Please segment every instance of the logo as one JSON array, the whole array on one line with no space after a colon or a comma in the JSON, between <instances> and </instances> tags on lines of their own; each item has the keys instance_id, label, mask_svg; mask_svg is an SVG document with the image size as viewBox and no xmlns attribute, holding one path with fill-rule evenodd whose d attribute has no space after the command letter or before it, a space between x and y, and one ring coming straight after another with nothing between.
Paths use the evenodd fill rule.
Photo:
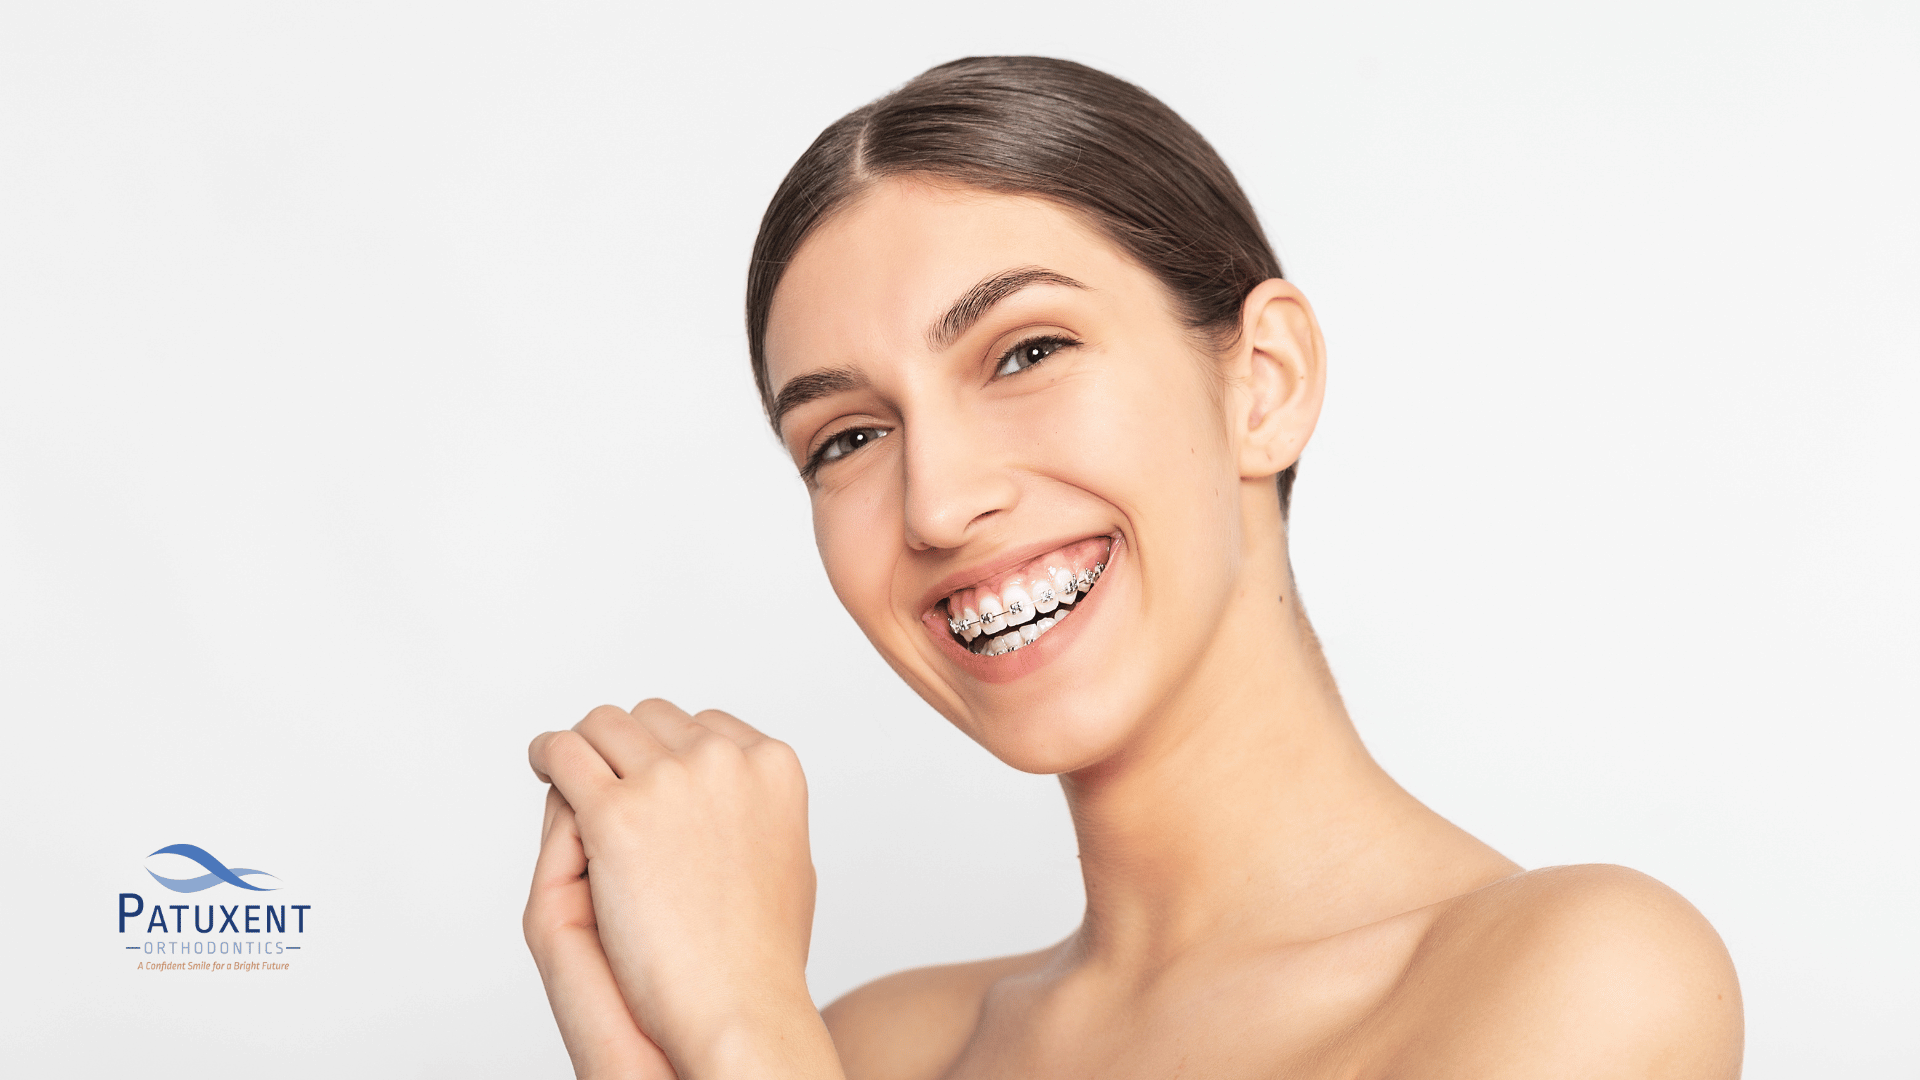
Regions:
<instances>
[{"instance_id":1,"label":"logo","mask_svg":"<svg viewBox=\"0 0 1920 1080\"><path fill-rule=\"evenodd\" d=\"M138 892L120 892L117 901L118 935L140 934L139 944L126 944L127 937L120 937L122 950L142 952L135 969L145 971L286 971L292 967L293 954L301 952L312 921L313 904L285 902L287 887L276 875L260 869L229 866L205 848L184 842L160 847L145 858L144 872L171 894L204 895L208 903L170 903L166 892L152 900ZM237 902L219 903L223 897Z\"/></svg>"},{"instance_id":2,"label":"logo","mask_svg":"<svg viewBox=\"0 0 1920 1080\"><path fill-rule=\"evenodd\" d=\"M208 871L205 875L185 879L164 877L148 868L149 875L166 888L179 893L190 893L202 891L223 882L254 891L274 891L278 886L256 886L241 879L247 876L274 877L265 871L243 868L229 868L213 855L198 846L189 844L173 844L157 850L148 857L166 854L180 855L192 860Z\"/></svg>"}]
</instances>

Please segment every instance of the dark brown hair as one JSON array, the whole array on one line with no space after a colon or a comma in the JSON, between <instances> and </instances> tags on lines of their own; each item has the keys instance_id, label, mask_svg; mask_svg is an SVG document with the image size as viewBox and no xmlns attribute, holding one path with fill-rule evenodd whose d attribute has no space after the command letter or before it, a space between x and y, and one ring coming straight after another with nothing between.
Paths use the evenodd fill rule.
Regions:
<instances>
[{"instance_id":1,"label":"dark brown hair","mask_svg":"<svg viewBox=\"0 0 1920 1080\"><path fill-rule=\"evenodd\" d=\"M999 193L1044 197L1078 213L1160 280L1172 295L1188 325L1222 347L1237 336L1243 300L1258 283L1283 274L1249 201L1225 164L1203 137L1162 102L1131 83L1072 61L1040 57L974 57L942 64L828 126L789 170L764 214L749 267L746 312L751 363L763 404L772 412L764 342L774 293L790 260L814 229L877 181L900 176L927 176ZM1283 511L1289 502L1295 467L1277 477Z\"/></svg>"}]
</instances>

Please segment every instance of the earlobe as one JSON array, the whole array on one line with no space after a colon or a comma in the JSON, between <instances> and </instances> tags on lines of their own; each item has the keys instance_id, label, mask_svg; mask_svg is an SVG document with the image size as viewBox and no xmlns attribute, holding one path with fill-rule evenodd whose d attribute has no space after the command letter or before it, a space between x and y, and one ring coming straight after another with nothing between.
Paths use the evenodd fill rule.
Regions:
<instances>
[{"instance_id":1,"label":"earlobe","mask_svg":"<svg viewBox=\"0 0 1920 1080\"><path fill-rule=\"evenodd\" d=\"M1324 347L1317 322L1304 296L1290 283L1278 278L1263 282L1249 293L1243 305L1241 338L1235 357L1235 377L1240 391L1235 397L1236 424L1240 441L1240 469L1243 479L1267 478L1294 464L1316 425L1324 392Z\"/></svg>"}]
</instances>

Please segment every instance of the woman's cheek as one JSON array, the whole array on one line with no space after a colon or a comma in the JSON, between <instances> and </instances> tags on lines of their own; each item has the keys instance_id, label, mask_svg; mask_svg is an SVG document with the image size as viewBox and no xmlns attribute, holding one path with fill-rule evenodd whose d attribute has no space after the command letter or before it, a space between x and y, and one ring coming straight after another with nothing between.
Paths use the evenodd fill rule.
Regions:
<instances>
[{"instance_id":1,"label":"woman's cheek","mask_svg":"<svg viewBox=\"0 0 1920 1080\"><path fill-rule=\"evenodd\" d=\"M1207 390L1188 368L1198 368L1194 359L1176 354L1169 356L1114 356L1100 376L1076 386L1052 412L1050 455L1057 460L1073 462L1090 480L1104 487L1121 486L1110 493L1116 503L1142 497L1164 497L1170 490L1183 491L1199 477L1211 478L1219 465L1220 421Z\"/></svg>"},{"instance_id":2,"label":"woman's cheek","mask_svg":"<svg viewBox=\"0 0 1920 1080\"><path fill-rule=\"evenodd\" d=\"M855 485L839 490L816 492L813 501L813 520L816 543L829 583L843 606L870 638L889 608L893 571L900 553L902 527L896 507L890 511L886 495Z\"/></svg>"}]
</instances>

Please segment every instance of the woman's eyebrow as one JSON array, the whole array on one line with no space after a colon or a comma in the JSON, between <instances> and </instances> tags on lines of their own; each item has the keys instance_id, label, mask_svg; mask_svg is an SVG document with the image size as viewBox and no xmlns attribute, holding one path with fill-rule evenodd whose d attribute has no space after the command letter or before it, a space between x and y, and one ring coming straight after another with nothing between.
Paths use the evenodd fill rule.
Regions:
<instances>
[{"instance_id":1,"label":"woman's eyebrow","mask_svg":"<svg viewBox=\"0 0 1920 1080\"><path fill-rule=\"evenodd\" d=\"M981 281L956 300L941 317L930 326L927 332L927 343L932 351L939 352L952 344L997 303L1023 289L1038 284L1050 284L1088 290L1087 285L1064 275L1034 265L1002 271Z\"/></svg>"},{"instance_id":2,"label":"woman's eyebrow","mask_svg":"<svg viewBox=\"0 0 1920 1080\"><path fill-rule=\"evenodd\" d=\"M943 350L962 335L1000 301L1030 286L1042 284L1057 285L1085 290L1091 287L1071 277L1037 266L1029 266L1006 270L982 280L953 302L944 314L929 327L926 340L933 351ZM775 397L770 411L770 419L776 434L781 433L784 416L801 405L829 395L865 388L870 384L864 373L849 367L820 370L797 376L785 384Z\"/></svg>"},{"instance_id":3,"label":"woman's eyebrow","mask_svg":"<svg viewBox=\"0 0 1920 1080\"><path fill-rule=\"evenodd\" d=\"M819 370L798 376L788 381L775 397L770 412L770 420L777 436L781 434L784 417L790 411L811 401L834 394L863 388L868 385L868 378L856 369L843 367Z\"/></svg>"}]
</instances>

